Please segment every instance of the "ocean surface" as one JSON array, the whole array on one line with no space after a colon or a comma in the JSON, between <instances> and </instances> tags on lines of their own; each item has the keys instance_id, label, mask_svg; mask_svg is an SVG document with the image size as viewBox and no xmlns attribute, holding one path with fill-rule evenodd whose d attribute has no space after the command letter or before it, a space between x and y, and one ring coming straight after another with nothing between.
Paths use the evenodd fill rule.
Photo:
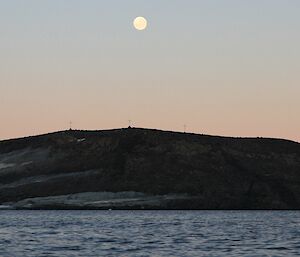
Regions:
<instances>
[{"instance_id":1,"label":"ocean surface","mask_svg":"<svg viewBox=\"0 0 300 257\"><path fill-rule=\"evenodd\" d=\"M0 211L0 257L27 256L82 256L86 257L91 256L252 256L295 256L300 255L300 212L284 211Z\"/></svg>"}]
</instances>

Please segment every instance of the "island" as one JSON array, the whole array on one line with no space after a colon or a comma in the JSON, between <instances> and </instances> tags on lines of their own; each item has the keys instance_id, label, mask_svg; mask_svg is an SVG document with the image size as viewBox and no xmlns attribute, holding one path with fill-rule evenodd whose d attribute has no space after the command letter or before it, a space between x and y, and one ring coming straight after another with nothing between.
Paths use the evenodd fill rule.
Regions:
<instances>
[{"instance_id":1,"label":"island","mask_svg":"<svg viewBox=\"0 0 300 257\"><path fill-rule=\"evenodd\" d=\"M0 209L54 209L111 210L119 209L140 210L144 209L155 210L255 210L259 209L270 210L300 210L300 144L289 140L266 138L236 138L138 128L118 129L93 131L75 130L60 131L43 135L0 141Z\"/></svg>"}]
</instances>

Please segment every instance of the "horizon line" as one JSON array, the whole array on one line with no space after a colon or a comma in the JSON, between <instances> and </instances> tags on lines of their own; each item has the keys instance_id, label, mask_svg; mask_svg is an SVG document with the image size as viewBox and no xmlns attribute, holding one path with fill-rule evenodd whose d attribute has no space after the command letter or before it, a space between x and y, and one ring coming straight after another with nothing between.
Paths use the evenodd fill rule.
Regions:
<instances>
[{"instance_id":1,"label":"horizon line","mask_svg":"<svg viewBox=\"0 0 300 257\"><path fill-rule=\"evenodd\" d=\"M190 135L208 136L213 137L229 138L236 139L265 139L278 140L282 140L296 143L300 144L300 142L295 140L285 138L275 137L250 136L238 136L220 135L201 133L182 131L170 130L157 128L137 127L133 126L129 126L127 127L112 128L102 129L77 129L71 128L62 130L52 131L47 132L33 135L23 136L13 138L1 139L0 138L0 143L7 141L17 140L22 139L44 136L58 133L69 132L102 132L106 131L123 130L133 129L148 130L159 131L163 132L176 133Z\"/></svg>"}]
</instances>

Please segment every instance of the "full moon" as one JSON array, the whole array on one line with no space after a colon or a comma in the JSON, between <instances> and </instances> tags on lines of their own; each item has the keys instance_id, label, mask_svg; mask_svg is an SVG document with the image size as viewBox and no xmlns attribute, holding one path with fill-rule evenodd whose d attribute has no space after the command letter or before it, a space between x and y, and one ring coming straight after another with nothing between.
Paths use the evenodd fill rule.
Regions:
<instances>
[{"instance_id":1,"label":"full moon","mask_svg":"<svg viewBox=\"0 0 300 257\"><path fill-rule=\"evenodd\" d=\"M143 30L146 29L147 25L147 20L143 17L138 17L134 19L133 24L135 28L135 29L139 30Z\"/></svg>"}]
</instances>

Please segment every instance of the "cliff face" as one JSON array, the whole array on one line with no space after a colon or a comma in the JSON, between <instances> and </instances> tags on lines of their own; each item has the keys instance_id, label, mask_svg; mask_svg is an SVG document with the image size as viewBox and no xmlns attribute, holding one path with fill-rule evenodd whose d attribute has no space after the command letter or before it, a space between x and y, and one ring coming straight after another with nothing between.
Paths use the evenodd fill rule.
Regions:
<instances>
[{"instance_id":1,"label":"cliff face","mask_svg":"<svg viewBox=\"0 0 300 257\"><path fill-rule=\"evenodd\" d=\"M12 205L18 208L87 208L91 209L116 208L183 209L300 209L300 144L286 140L254 138L231 138L179 133L145 129L120 129L104 131L65 131L39 136L0 142L0 204Z\"/></svg>"}]
</instances>

